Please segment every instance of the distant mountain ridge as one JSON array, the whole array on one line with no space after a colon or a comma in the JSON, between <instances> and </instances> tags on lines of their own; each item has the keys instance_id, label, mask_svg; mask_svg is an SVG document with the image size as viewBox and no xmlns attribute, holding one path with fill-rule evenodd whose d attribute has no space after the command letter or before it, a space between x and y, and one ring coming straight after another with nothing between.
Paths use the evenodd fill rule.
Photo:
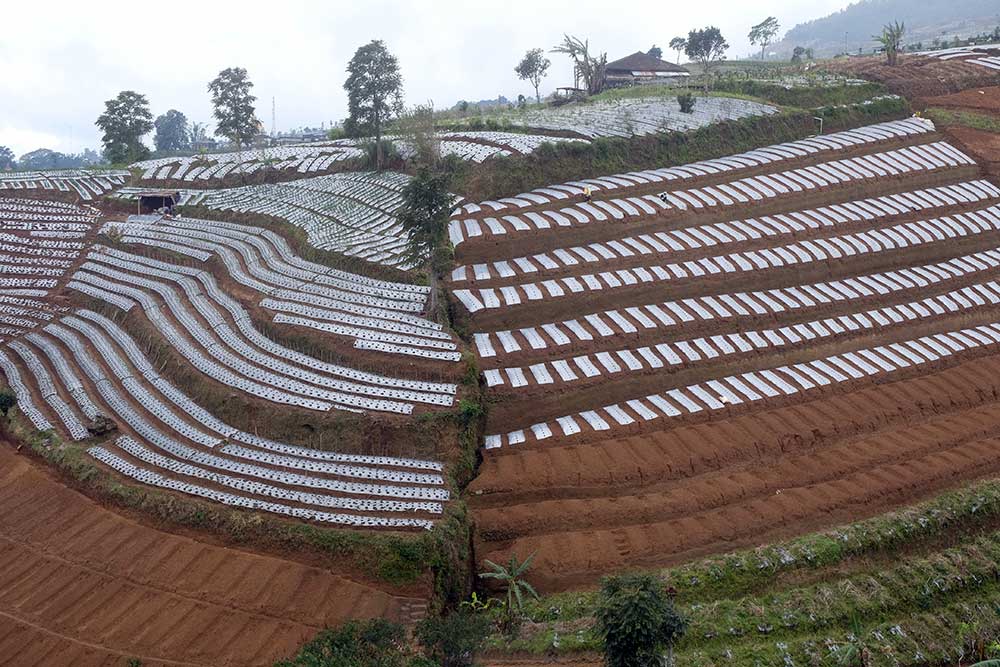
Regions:
<instances>
[{"instance_id":1,"label":"distant mountain ridge","mask_svg":"<svg viewBox=\"0 0 1000 667\"><path fill-rule=\"evenodd\" d=\"M932 39L952 40L957 36L966 37L972 34L992 31L1000 22L1000 2L996 0L932 0L923 2L912 0L861 0L834 14L797 25L789 30L781 41L771 47L771 52L787 57L795 46L811 47L818 56L829 56L846 51L856 53L859 47L868 53L874 45L871 36L878 32L884 24L898 20L906 24L905 43L923 42L929 49Z\"/></svg>"}]
</instances>

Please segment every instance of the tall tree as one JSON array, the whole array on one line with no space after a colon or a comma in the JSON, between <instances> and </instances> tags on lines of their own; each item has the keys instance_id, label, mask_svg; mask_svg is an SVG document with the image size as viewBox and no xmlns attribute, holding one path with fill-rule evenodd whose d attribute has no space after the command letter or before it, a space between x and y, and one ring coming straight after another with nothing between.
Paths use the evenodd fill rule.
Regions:
<instances>
[{"instance_id":1,"label":"tall tree","mask_svg":"<svg viewBox=\"0 0 1000 667\"><path fill-rule=\"evenodd\" d=\"M550 60L544 57L544 51L540 48L535 48L527 51L521 61L515 68L515 72L521 80L528 80L532 85L536 94L536 102L540 103L540 98L539 89L542 78L546 76L548 68L551 64Z\"/></svg>"},{"instance_id":2,"label":"tall tree","mask_svg":"<svg viewBox=\"0 0 1000 667\"><path fill-rule=\"evenodd\" d=\"M575 79L583 81L588 94L593 95L599 93L603 89L605 82L607 54L602 52L599 56L591 56L589 52L589 40L584 40L564 34L564 41L551 49L552 52L566 54L574 61Z\"/></svg>"},{"instance_id":3,"label":"tall tree","mask_svg":"<svg viewBox=\"0 0 1000 667\"><path fill-rule=\"evenodd\" d=\"M426 163L421 163L417 168L416 174L404 187L401 193L402 203L396 214L397 219L408 235L408 258L415 265L420 265L429 258L447 237L448 220L454 203L454 196L449 191L454 174L449 168L437 169Z\"/></svg>"},{"instance_id":4,"label":"tall tree","mask_svg":"<svg viewBox=\"0 0 1000 667\"><path fill-rule=\"evenodd\" d=\"M872 36L875 40L882 44L886 55L887 64L890 66L896 66L898 59L898 54L905 30L905 25L899 22L895 22L884 26L880 35Z\"/></svg>"},{"instance_id":5,"label":"tall tree","mask_svg":"<svg viewBox=\"0 0 1000 667\"><path fill-rule=\"evenodd\" d=\"M16 165L15 160L15 156L12 150L6 146L0 146L0 170L10 170L14 169Z\"/></svg>"},{"instance_id":6,"label":"tall tree","mask_svg":"<svg viewBox=\"0 0 1000 667\"><path fill-rule=\"evenodd\" d=\"M751 45L761 45L761 59L764 61L766 48L773 40L780 28L780 24L775 17L769 16L765 20L751 28L748 36Z\"/></svg>"},{"instance_id":7,"label":"tall tree","mask_svg":"<svg viewBox=\"0 0 1000 667\"><path fill-rule=\"evenodd\" d=\"M381 171L383 159L382 134L385 124L402 112L402 79L397 58L389 52L382 40L375 40L358 48L347 67L348 77L343 86L348 94L349 117L344 127L354 136L366 135L375 137L376 159L376 168Z\"/></svg>"},{"instance_id":8,"label":"tall tree","mask_svg":"<svg viewBox=\"0 0 1000 667\"><path fill-rule=\"evenodd\" d=\"M723 59L725 51L730 47L718 28L713 25L703 29L690 31L685 46L685 53L690 59L701 64L703 69L705 91L708 92L711 70L715 64Z\"/></svg>"},{"instance_id":9,"label":"tall tree","mask_svg":"<svg viewBox=\"0 0 1000 667\"><path fill-rule=\"evenodd\" d=\"M670 40L669 45L669 49L677 51L677 63L679 64L680 55L685 49L687 44L687 40L682 37L675 37Z\"/></svg>"},{"instance_id":10,"label":"tall tree","mask_svg":"<svg viewBox=\"0 0 1000 667\"><path fill-rule=\"evenodd\" d=\"M654 44L649 50L646 54L657 59L662 59L663 54L662 49Z\"/></svg>"},{"instance_id":11,"label":"tall tree","mask_svg":"<svg viewBox=\"0 0 1000 667\"><path fill-rule=\"evenodd\" d=\"M154 145L157 151L175 151L184 150L190 147L190 135L187 117L181 112L172 109L157 117L154 123L155 130Z\"/></svg>"},{"instance_id":12,"label":"tall tree","mask_svg":"<svg viewBox=\"0 0 1000 667\"><path fill-rule=\"evenodd\" d=\"M100 115L95 124L103 131L102 141L105 155L111 163L125 163L140 160L148 155L148 149L141 141L142 137L153 129L153 117L146 97L133 91L123 91L115 98L105 102L105 112Z\"/></svg>"},{"instance_id":13,"label":"tall tree","mask_svg":"<svg viewBox=\"0 0 1000 667\"><path fill-rule=\"evenodd\" d=\"M259 131L259 122L256 117L254 103L257 99L251 92L254 84L249 80L246 68L237 67L224 69L208 86L214 108L214 116L217 122L216 134L226 137L240 148L250 144Z\"/></svg>"}]
</instances>

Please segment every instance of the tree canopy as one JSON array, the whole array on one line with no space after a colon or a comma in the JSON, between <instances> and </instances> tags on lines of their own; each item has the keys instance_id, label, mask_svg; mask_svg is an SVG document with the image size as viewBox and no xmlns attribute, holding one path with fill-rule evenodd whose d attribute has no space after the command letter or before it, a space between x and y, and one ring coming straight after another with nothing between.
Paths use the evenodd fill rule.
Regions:
<instances>
[{"instance_id":1,"label":"tree canopy","mask_svg":"<svg viewBox=\"0 0 1000 667\"><path fill-rule=\"evenodd\" d=\"M115 99L105 101L105 110L96 121L96 126L103 131L102 141L106 158L113 163L130 163L144 158L150 153L141 140L143 136L153 129L153 117L146 97L133 91L122 91Z\"/></svg>"},{"instance_id":2,"label":"tree canopy","mask_svg":"<svg viewBox=\"0 0 1000 667\"><path fill-rule=\"evenodd\" d=\"M603 579L598 607L595 614L597 630L604 643L605 664L609 667L661 667L663 653L671 653L675 642L682 637L687 627L687 620L676 611L661 582L657 577L647 574L626 574Z\"/></svg>"},{"instance_id":3,"label":"tree canopy","mask_svg":"<svg viewBox=\"0 0 1000 667\"><path fill-rule=\"evenodd\" d=\"M376 169L382 169L382 139L383 129L387 122L402 113L402 79L397 58L389 52L383 41L375 40L358 48L347 67L348 77L344 84L348 97L349 117L345 123L345 129L351 136L374 136L376 149Z\"/></svg>"},{"instance_id":4,"label":"tree canopy","mask_svg":"<svg viewBox=\"0 0 1000 667\"><path fill-rule=\"evenodd\" d=\"M549 59L545 58L543 49L539 48L535 48L527 51L521 61L515 68L515 72L521 80L528 80L532 85L535 91L536 97L536 102L540 102L539 88L542 78L544 78L551 63Z\"/></svg>"},{"instance_id":5,"label":"tree canopy","mask_svg":"<svg viewBox=\"0 0 1000 667\"><path fill-rule=\"evenodd\" d=\"M812 60L814 56L813 49L800 46L795 46L791 58L791 63L800 63L804 60Z\"/></svg>"},{"instance_id":6,"label":"tree canopy","mask_svg":"<svg viewBox=\"0 0 1000 667\"><path fill-rule=\"evenodd\" d=\"M663 55L662 49L654 44L646 54L650 56L658 59L662 59Z\"/></svg>"},{"instance_id":7,"label":"tree canopy","mask_svg":"<svg viewBox=\"0 0 1000 667\"><path fill-rule=\"evenodd\" d=\"M677 63L679 64L680 55L686 48L687 44L687 40L682 37L675 37L670 40L669 44L669 48L677 52Z\"/></svg>"},{"instance_id":8,"label":"tree canopy","mask_svg":"<svg viewBox=\"0 0 1000 667\"><path fill-rule=\"evenodd\" d=\"M402 203L397 213L397 219L408 236L408 258L416 264L422 264L446 238L449 217L453 206L454 198L450 191L453 173L450 169L436 169L430 164L420 164L417 168L416 173L402 190Z\"/></svg>"},{"instance_id":9,"label":"tree canopy","mask_svg":"<svg viewBox=\"0 0 1000 667\"><path fill-rule=\"evenodd\" d=\"M711 70L716 63L724 59L724 53L730 47L718 28L714 26L710 26L703 29L690 31L685 46L685 52L690 59L701 64L703 69L705 90L708 91Z\"/></svg>"},{"instance_id":10,"label":"tree canopy","mask_svg":"<svg viewBox=\"0 0 1000 667\"><path fill-rule=\"evenodd\" d=\"M563 42L551 49L552 52L566 54L573 60L575 77L583 82L588 94L593 95L599 93L604 88L606 72L607 54L602 52L599 56L591 56L589 52L589 40L581 40L565 33Z\"/></svg>"},{"instance_id":11,"label":"tree canopy","mask_svg":"<svg viewBox=\"0 0 1000 667\"><path fill-rule=\"evenodd\" d=\"M769 16L762 22L753 26L748 35L751 45L761 45L761 59L764 61L766 48L773 40L780 29L780 25L775 17Z\"/></svg>"},{"instance_id":12,"label":"tree canopy","mask_svg":"<svg viewBox=\"0 0 1000 667\"><path fill-rule=\"evenodd\" d=\"M184 150L190 147L190 135L187 117L182 112L172 109L157 117L154 123L155 130L154 145L157 151L175 151Z\"/></svg>"},{"instance_id":13,"label":"tree canopy","mask_svg":"<svg viewBox=\"0 0 1000 667\"><path fill-rule=\"evenodd\" d=\"M257 99L252 93L253 83L249 80L246 68L232 67L221 71L217 77L208 84L208 90L211 94L216 122L216 134L225 137L240 147L250 144L259 131L259 122L256 117L254 103Z\"/></svg>"},{"instance_id":14,"label":"tree canopy","mask_svg":"<svg viewBox=\"0 0 1000 667\"><path fill-rule=\"evenodd\" d=\"M90 149L85 149L81 154L67 154L43 148L22 155L17 162L17 168L21 170L68 169L78 168L101 164L102 160L101 155Z\"/></svg>"},{"instance_id":15,"label":"tree canopy","mask_svg":"<svg viewBox=\"0 0 1000 667\"><path fill-rule=\"evenodd\" d=\"M0 145L0 170L10 170L16 167L14 152L9 147Z\"/></svg>"},{"instance_id":16,"label":"tree canopy","mask_svg":"<svg viewBox=\"0 0 1000 667\"><path fill-rule=\"evenodd\" d=\"M456 198L451 193L451 185L460 161L456 157L439 161L436 165L422 162L417 165L416 173L403 188L402 195L403 202L396 213L396 218L405 231L409 242L408 257L414 264L422 264L443 243L448 231L448 220Z\"/></svg>"}]
</instances>

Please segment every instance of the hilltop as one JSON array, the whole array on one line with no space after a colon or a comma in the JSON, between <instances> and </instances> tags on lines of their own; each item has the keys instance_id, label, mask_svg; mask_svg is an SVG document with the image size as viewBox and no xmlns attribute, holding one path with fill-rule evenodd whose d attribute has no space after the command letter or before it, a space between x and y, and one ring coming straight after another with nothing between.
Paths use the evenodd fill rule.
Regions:
<instances>
[{"instance_id":1,"label":"hilltop","mask_svg":"<svg viewBox=\"0 0 1000 667\"><path fill-rule=\"evenodd\" d=\"M928 46L936 38L946 40L992 31L1000 22L1000 6L993 0L958 0L946 3L914 3L907 0L861 0L838 12L794 26L786 34L783 40L773 45L772 51L779 55L788 56L795 46L811 47L818 56L831 56L845 51L845 44L848 52L856 52L859 46L868 52L874 45L871 37L882 25L895 20L905 21L907 30L906 43L922 41Z\"/></svg>"}]
</instances>

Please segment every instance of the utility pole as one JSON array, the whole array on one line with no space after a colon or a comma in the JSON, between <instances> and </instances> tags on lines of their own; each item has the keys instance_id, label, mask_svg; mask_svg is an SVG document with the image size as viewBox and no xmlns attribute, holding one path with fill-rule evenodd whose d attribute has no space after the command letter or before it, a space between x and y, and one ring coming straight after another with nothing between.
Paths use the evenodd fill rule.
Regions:
<instances>
[{"instance_id":1,"label":"utility pole","mask_svg":"<svg viewBox=\"0 0 1000 667\"><path fill-rule=\"evenodd\" d=\"M276 97L272 96L272 123L271 136L273 140L276 136L276 111L275 98Z\"/></svg>"}]
</instances>

